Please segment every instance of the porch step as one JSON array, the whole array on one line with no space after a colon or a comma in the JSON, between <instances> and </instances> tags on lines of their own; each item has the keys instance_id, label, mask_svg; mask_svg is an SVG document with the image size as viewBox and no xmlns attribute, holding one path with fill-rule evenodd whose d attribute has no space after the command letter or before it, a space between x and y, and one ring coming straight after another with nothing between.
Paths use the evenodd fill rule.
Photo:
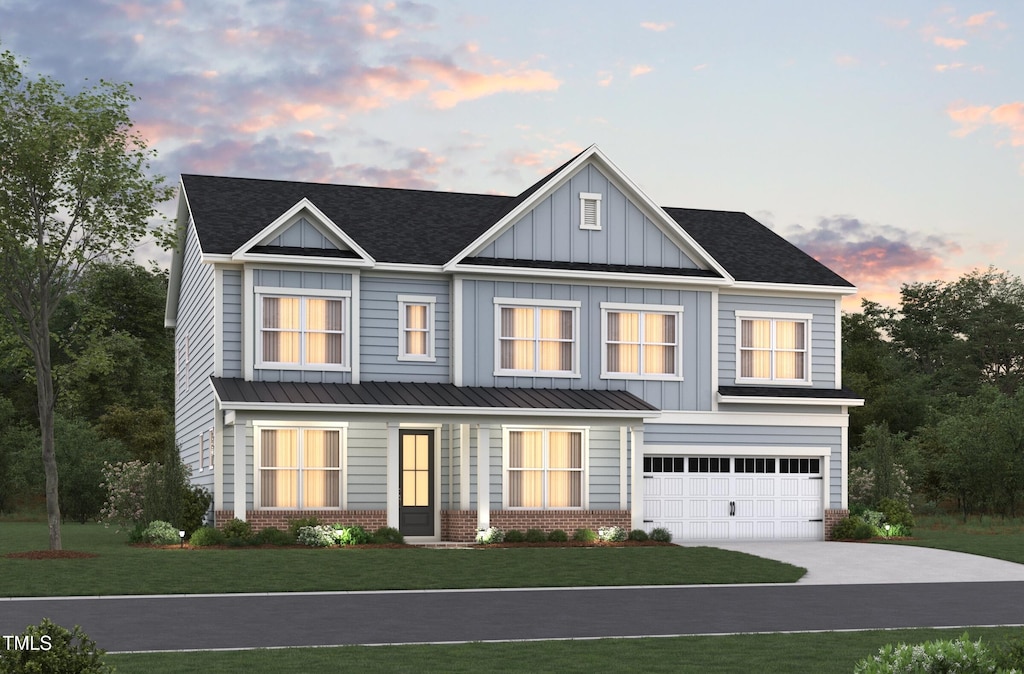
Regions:
<instances>
[{"instance_id":1,"label":"porch step","mask_svg":"<svg viewBox=\"0 0 1024 674\"><path fill-rule=\"evenodd\" d=\"M470 548L476 546L476 543L464 542L407 542L411 545L427 548L448 549Z\"/></svg>"}]
</instances>

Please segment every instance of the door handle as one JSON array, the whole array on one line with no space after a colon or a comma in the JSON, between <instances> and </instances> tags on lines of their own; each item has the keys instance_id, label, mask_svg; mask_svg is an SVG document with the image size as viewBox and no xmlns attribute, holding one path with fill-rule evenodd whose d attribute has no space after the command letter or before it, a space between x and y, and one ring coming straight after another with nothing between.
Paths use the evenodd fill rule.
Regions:
<instances>
[{"instance_id":1,"label":"door handle","mask_svg":"<svg viewBox=\"0 0 1024 674\"><path fill-rule=\"evenodd\" d=\"M730 516L735 516L735 501L730 501L730 513L729 511Z\"/></svg>"}]
</instances>

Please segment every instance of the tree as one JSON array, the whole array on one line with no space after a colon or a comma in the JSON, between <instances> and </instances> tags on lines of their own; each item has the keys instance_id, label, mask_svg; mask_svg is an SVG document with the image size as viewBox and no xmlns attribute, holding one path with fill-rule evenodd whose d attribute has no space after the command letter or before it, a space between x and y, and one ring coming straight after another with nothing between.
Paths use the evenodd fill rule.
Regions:
<instances>
[{"instance_id":1,"label":"tree","mask_svg":"<svg viewBox=\"0 0 1024 674\"><path fill-rule=\"evenodd\" d=\"M159 242L168 246L171 234L166 223L152 231L148 221L157 215L154 205L171 197L173 191L159 176L148 175L153 153L131 127L129 107L136 99L125 84L102 81L75 94L68 93L62 83L44 75L33 80L24 73L28 65L6 50L0 56L0 210L0 311L24 346L32 353L44 472L50 549L61 549L58 475L54 441L55 392L52 367L50 322L57 305L94 261L129 258L140 240L155 233Z\"/></svg>"}]
</instances>

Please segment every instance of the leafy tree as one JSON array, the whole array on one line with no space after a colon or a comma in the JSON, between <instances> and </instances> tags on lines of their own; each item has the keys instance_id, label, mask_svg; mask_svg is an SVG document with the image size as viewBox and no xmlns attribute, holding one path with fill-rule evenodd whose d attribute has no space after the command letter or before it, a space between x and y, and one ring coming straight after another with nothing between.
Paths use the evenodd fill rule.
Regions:
<instances>
[{"instance_id":1,"label":"leafy tree","mask_svg":"<svg viewBox=\"0 0 1024 674\"><path fill-rule=\"evenodd\" d=\"M173 189L163 186L161 178L147 175L152 152L132 129L128 109L135 100L127 85L103 81L70 95L61 83L44 75L32 80L24 72L28 65L5 50L0 58L0 200L0 311L24 346L31 352L34 368L46 497L50 549L61 549L58 471L54 442L55 393L51 352L51 321L57 306L93 261L131 257L137 242L153 233L147 221L156 215L154 204L170 197ZM166 225L156 233L163 244L170 243Z\"/></svg>"}]
</instances>

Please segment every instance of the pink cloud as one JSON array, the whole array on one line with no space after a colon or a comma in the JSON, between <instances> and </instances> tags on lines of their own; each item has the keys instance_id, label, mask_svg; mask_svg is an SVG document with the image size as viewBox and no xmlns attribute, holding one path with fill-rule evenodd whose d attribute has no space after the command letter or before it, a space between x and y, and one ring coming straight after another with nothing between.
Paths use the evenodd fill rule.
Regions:
<instances>
[{"instance_id":1,"label":"pink cloud","mask_svg":"<svg viewBox=\"0 0 1024 674\"><path fill-rule=\"evenodd\" d=\"M703 63L695 66L691 69L694 71L700 71L705 69L709 66L708 65L707 63Z\"/></svg>"},{"instance_id":2,"label":"pink cloud","mask_svg":"<svg viewBox=\"0 0 1024 674\"><path fill-rule=\"evenodd\" d=\"M986 126L992 127L998 132L1008 133L1009 139L998 141L999 145L1008 144L1014 147L1024 146L1024 102L1019 101L994 107L988 106L973 106L951 107L946 111L953 121L961 126L951 133L957 137L964 137Z\"/></svg>"},{"instance_id":3,"label":"pink cloud","mask_svg":"<svg viewBox=\"0 0 1024 674\"><path fill-rule=\"evenodd\" d=\"M636 77L644 75L652 72L653 68L647 65L643 64L639 64L630 69L630 77Z\"/></svg>"},{"instance_id":4,"label":"pink cloud","mask_svg":"<svg viewBox=\"0 0 1024 674\"><path fill-rule=\"evenodd\" d=\"M938 46L955 51L967 45L967 41L959 38L948 38L936 35L932 39L933 43Z\"/></svg>"},{"instance_id":5,"label":"pink cloud","mask_svg":"<svg viewBox=\"0 0 1024 674\"><path fill-rule=\"evenodd\" d=\"M835 63L842 67L851 67L856 65L860 62L856 57L849 55L840 55L835 57Z\"/></svg>"},{"instance_id":6,"label":"pink cloud","mask_svg":"<svg viewBox=\"0 0 1024 674\"><path fill-rule=\"evenodd\" d=\"M674 26L674 22L665 22L661 23L651 22L643 22L639 25L644 29L656 32L663 32Z\"/></svg>"},{"instance_id":7,"label":"pink cloud","mask_svg":"<svg viewBox=\"0 0 1024 674\"><path fill-rule=\"evenodd\" d=\"M979 27L984 25L995 15L996 11L989 11L972 15L965 21L964 25L967 27Z\"/></svg>"},{"instance_id":8,"label":"pink cloud","mask_svg":"<svg viewBox=\"0 0 1024 674\"><path fill-rule=\"evenodd\" d=\"M408 67L415 72L428 76L448 87L430 94L431 99L436 107L443 109L451 108L462 102L504 92L525 92L550 91L558 89L562 82L549 72L537 69L507 68L503 72L484 73L464 69L445 61L420 57L414 57L408 60Z\"/></svg>"},{"instance_id":9,"label":"pink cloud","mask_svg":"<svg viewBox=\"0 0 1024 674\"><path fill-rule=\"evenodd\" d=\"M613 74L608 71L602 71L597 74L600 78L598 81L598 85L604 87L610 86L613 80Z\"/></svg>"},{"instance_id":10,"label":"pink cloud","mask_svg":"<svg viewBox=\"0 0 1024 674\"><path fill-rule=\"evenodd\" d=\"M944 72L961 68L965 65L961 63L951 63L949 64L938 64L934 66L934 70L938 72Z\"/></svg>"}]
</instances>

